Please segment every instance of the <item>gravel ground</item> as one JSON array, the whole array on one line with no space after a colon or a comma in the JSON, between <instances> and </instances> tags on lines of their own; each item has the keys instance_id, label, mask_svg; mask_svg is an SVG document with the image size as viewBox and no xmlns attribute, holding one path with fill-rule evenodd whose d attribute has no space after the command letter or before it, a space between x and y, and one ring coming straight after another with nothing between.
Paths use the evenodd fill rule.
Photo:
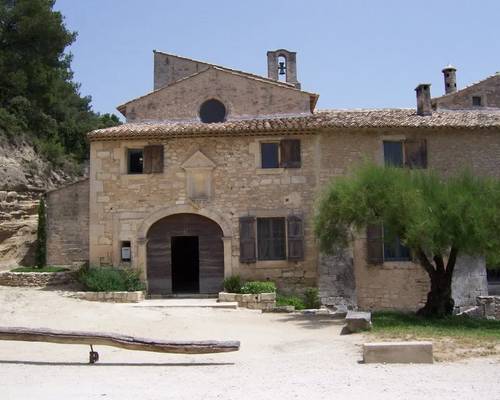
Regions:
<instances>
[{"instance_id":1,"label":"gravel ground","mask_svg":"<svg viewBox=\"0 0 500 400\"><path fill-rule=\"evenodd\" d=\"M194 339L241 340L240 352L190 356L128 351L109 347L98 347L101 361L94 365L88 365L88 346L0 341L0 400L19 399L243 399L406 399L500 399L500 361L499 357L474 359L452 363L436 363L432 365L364 365L360 363L363 335L340 336L341 322L323 318L280 314L262 314L248 310L144 307L140 304L109 304L90 302L63 297L60 292L32 289L0 287L0 325L107 331L155 338L185 340Z\"/></svg>"}]
</instances>

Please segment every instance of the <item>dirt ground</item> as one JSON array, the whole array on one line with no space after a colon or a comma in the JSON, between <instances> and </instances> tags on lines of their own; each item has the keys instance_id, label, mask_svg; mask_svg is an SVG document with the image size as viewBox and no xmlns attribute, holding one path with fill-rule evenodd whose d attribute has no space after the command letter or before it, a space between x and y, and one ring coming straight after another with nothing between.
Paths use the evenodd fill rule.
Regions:
<instances>
[{"instance_id":1,"label":"dirt ground","mask_svg":"<svg viewBox=\"0 0 500 400\"><path fill-rule=\"evenodd\" d=\"M88 346L0 341L0 396L1 400L20 399L244 399L413 399L500 399L500 357L487 357L426 365L365 365L361 363L361 345L366 338L362 335L340 336L341 322L323 318L280 314L263 314L248 310L146 307L142 304L109 304L90 302L64 297L58 292L33 289L7 288L0 287L0 325L107 331L155 338L184 340L195 339L234 339L242 341L240 352L190 356L128 351L109 347L98 347L100 361L94 365L88 365Z\"/></svg>"}]
</instances>

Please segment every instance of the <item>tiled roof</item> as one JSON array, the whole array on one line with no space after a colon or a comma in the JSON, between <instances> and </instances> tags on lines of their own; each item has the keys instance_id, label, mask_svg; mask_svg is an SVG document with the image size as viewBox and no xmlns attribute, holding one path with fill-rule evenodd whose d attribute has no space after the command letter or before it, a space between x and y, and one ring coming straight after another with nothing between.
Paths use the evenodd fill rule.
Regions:
<instances>
[{"instance_id":1,"label":"tiled roof","mask_svg":"<svg viewBox=\"0 0 500 400\"><path fill-rule=\"evenodd\" d=\"M88 134L89 140L106 140L147 138L214 136L226 136L264 134L277 134L285 132L311 132L322 129L377 128L406 127L411 128L437 128L448 127L473 129L491 127L500 128L500 112L490 111L441 111L435 112L430 116L419 116L414 109L378 109L376 110L332 110L320 111L310 115L298 116L280 116L256 119L231 120L221 123L207 124L193 121L189 122L158 121L154 122L128 123L114 127L96 130Z\"/></svg>"}]
</instances>

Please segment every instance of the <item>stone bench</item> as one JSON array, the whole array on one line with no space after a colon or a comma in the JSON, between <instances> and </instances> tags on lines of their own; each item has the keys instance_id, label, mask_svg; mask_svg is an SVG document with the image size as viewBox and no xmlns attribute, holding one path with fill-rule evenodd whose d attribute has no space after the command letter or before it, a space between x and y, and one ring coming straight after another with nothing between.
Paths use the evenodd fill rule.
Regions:
<instances>
[{"instance_id":1,"label":"stone bench","mask_svg":"<svg viewBox=\"0 0 500 400\"><path fill-rule=\"evenodd\" d=\"M389 342L367 343L363 344L363 359L364 363L433 363L433 346L432 342L426 341L415 341L411 342Z\"/></svg>"},{"instance_id":2,"label":"stone bench","mask_svg":"<svg viewBox=\"0 0 500 400\"><path fill-rule=\"evenodd\" d=\"M348 311L345 317L346 325L341 333L345 334L354 333L363 331L370 330L372 326L371 319L371 312Z\"/></svg>"}]
</instances>

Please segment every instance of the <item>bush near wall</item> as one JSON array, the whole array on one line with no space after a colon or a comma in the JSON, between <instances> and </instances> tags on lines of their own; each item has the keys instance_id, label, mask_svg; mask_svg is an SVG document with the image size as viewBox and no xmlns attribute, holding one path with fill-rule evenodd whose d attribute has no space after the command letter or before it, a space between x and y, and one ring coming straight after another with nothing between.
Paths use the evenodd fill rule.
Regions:
<instances>
[{"instance_id":1,"label":"bush near wall","mask_svg":"<svg viewBox=\"0 0 500 400\"><path fill-rule=\"evenodd\" d=\"M140 278L139 272L132 269L121 269L110 267L94 267L90 267L82 268L78 275L78 279L84 286L87 291L98 292L123 291L140 291L145 289L144 285Z\"/></svg>"}]
</instances>

